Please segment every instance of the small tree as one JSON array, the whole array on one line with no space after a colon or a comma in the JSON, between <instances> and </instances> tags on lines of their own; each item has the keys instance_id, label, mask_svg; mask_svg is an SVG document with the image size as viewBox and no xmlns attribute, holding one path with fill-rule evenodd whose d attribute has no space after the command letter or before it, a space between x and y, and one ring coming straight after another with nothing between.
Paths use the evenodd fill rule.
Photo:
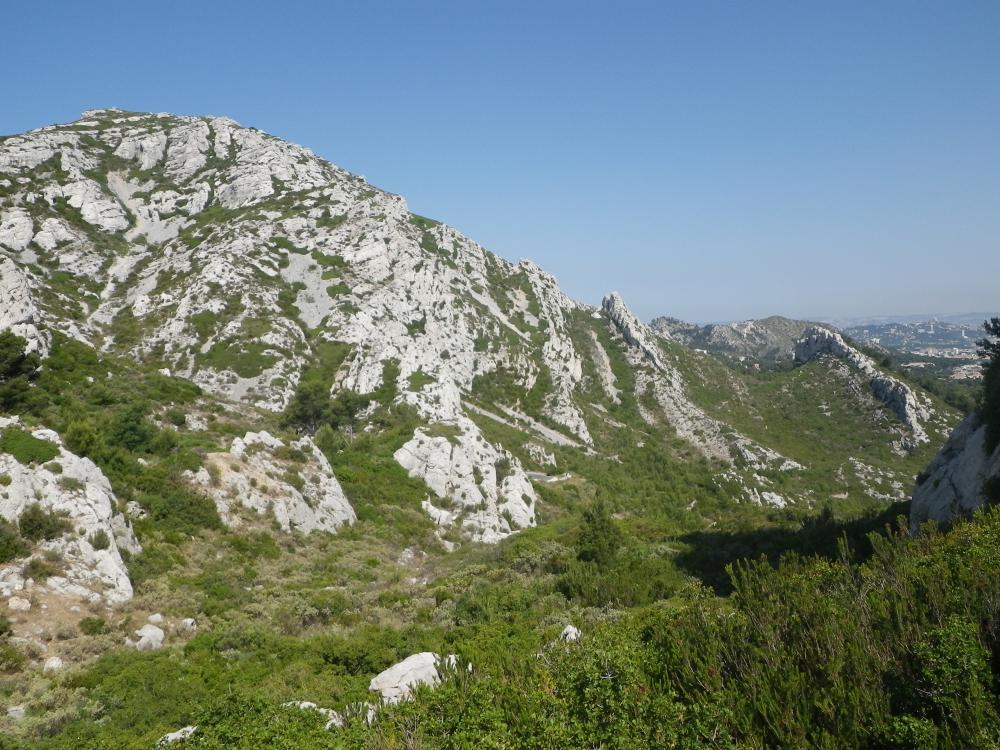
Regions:
<instances>
[{"instance_id":1,"label":"small tree","mask_svg":"<svg viewBox=\"0 0 1000 750\"><path fill-rule=\"evenodd\" d=\"M588 561L596 563L599 567L606 567L612 563L622 542L621 532L602 500L598 500L583 512L583 526L581 530L577 547L577 557L582 561Z\"/></svg>"},{"instance_id":2,"label":"small tree","mask_svg":"<svg viewBox=\"0 0 1000 750\"><path fill-rule=\"evenodd\" d=\"M16 410L21 404L30 386L30 382L36 377L40 366L40 356L36 353L27 351L28 341L8 330L0 333L0 409L10 412Z\"/></svg>"},{"instance_id":3,"label":"small tree","mask_svg":"<svg viewBox=\"0 0 1000 750\"><path fill-rule=\"evenodd\" d=\"M316 380L307 380L299 383L285 411L284 423L300 432L314 433L329 418L330 410L330 397L328 388L321 382Z\"/></svg>"}]
</instances>

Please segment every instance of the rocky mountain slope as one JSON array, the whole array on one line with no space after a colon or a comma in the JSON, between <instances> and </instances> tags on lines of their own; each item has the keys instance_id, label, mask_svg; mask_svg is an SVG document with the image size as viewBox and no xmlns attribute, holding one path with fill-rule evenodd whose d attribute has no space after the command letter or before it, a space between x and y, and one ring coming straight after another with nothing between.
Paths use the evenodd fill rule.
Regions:
<instances>
[{"instance_id":1,"label":"rocky mountain slope","mask_svg":"<svg viewBox=\"0 0 1000 750\"><path fill-rule=\"evenodd\" d=\"M423 423L394 455L400 465L430 488L423 507L443 527L459 525L477 539L492 542L535 523L537 496L522 461L508 447L486 439L470 412L469 400L489 386L489 413L520 428L535 442L595 450L589 425L597 414L581 393L584 359L598 372L606 395L614 402L614 377L593 330L583 342L568 333L575 317L586 317L620 335L635 376L635 393L652 392L658 413L643 408L644 421L663 420L710 459L737 466L757 494L755 472L771 465L794 471L798 464L707 416L693 401L681 377L657 354L658 337L735 354L782 357L805 331L805 324L780 318L693 330L660 319L647 330L614 295L598 311L570 300L552 278L531 262L507 263L445 225L410 214L403 199L379 190L298 147L222 118L177 117L98 110L69 125L49 127L0 142L0 240L5 306L0 324L24 336L43 354L55 330L109 353L150 362L223 398L278 412L288 405L305 370L318 363L323 346L341 346L339 361L326 364L330 392L387 393L390 401L413 406ZM913 393L899 391L906 404L895 410L918 443L925 439ZM342 497L333 523L311 517L297 523L302 528L330 528L353 516ZM288 512L280 510L280 524L288 526Z\"/></svg>"},{"instance_id":2,"label":"rocky mountain slope","mask_svg":"<svg viewBox=\"0 0 1000 750\"><path fill-rule=\"evenodd\" d=\"M43 365L21 391L0 388L9 416L0 421L0 588L12 616L13 641L32 669L57 658L67 666L122 647L155 652L182 644L243 670L247 649L290 653L260 632L311 633L323 655L289 667L289 674L335 663L358 689L343 699L361 700L372 677L410 653L449 653L450 643L402 640L373 658L355 659L355 647L322 640L334 626L338 638L367 640L406 628L435 632L512 621L550 643L577 618L629 602L658 601L689 582L700 536L742 524L795 524L824 505L853 513L901 500L956 420L956 412L825 329L779 318L696 331L663 319L646 326L614 292L596 306L575 302L538 265L501 259L450 227L410 212L404 202L300 148L227 119L95 110L76 121L0 140L0 328L23 337ZM581 515L606 505L628 533L629 554L595 575L582 545ZM326 701L314 683L292 675L279 693L284 702ZM66 699L80 722L121 701L84 698ZM147 727L152 740L191 722L177 711ZM11 691L30 706L46 700L28 678ZM18 730L41 736L59 729L41 719ZM758 370L738 364L740 356L781 362ZM125 727L147 718L117 714Z\"/></svg>"}]
</instances>

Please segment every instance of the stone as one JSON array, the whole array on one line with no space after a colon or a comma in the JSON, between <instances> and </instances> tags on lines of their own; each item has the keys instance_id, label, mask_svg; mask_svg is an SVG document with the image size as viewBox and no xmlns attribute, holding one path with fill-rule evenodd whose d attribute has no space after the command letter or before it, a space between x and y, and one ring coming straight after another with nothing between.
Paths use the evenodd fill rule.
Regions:
<instances>
[{"instance_id":1,"label":"stone","mask_svg":"<svg viewBox=\"0 0 1000 750\"><path fill-rule=\"evenodd\" d=\"M134 631L139 640L136 642L134 647L139 651L151 651L161 649L165 636L164 630L152 624L147 624L138 630Z\"/></svg>"},{"instance_id":2,"label":"stone","mask_svg":"<svg viewBox=\"0 0 1000 750\"><path fill-rule=\"evenodd\" d=\"M198 627L196 620L193 618L185 618L180 621L178 628L185 632L192 633L196 631Z\"/></svg>"},{"instance_id":3,"label":"stone","mask_svg":"<svg viewBox=\"0 0 1000 750\"><path fill-rule=\"evenodd\" d=\"M582 634L580 630L573 625L569 623L560 634L560 640L568 642L574 642L580 639Z\"/></svg>"},{"instance_id":4,"label":"stone","mask_svg":"<svg viewBox=\"0 0 1000 750\"><path fill-rule=\"evenodd\" d=\"M438 668L443 659L433 652L421 652L410 656L385 670L371 680L368 690L379 693L384 703L394 704L409 698L412 691L418 685L436 685L440 680ZM448 655L443 661L454 668L456 663L455 655Z\"/></svg>"},{"instance_id":5,"label":"stone","mask_svg":"<svg viewBox=\"0 0 1000 750\"><path fill-rule=\"evenodd\" d=\"M156 743L156 747L163 747L181 741L190 737L197 731L198 727L195 725L189 725L163 736Z\"/></svg>"},{"instance_id":6,"label":"stone","mask_svg":"<svg viewBox=\"0 0 1000 750\"><path fill-rule=\"evenodd\" d=\"M158 625L164 621L163 615L159 613L155 613L148 616L147 621L150 623Z\"/></svg>"},{"instance_id":7,"label":"stone","mask_svg":"<svg viewBox=\"0 0 1000 750\"><path fill-rule=\"evenodd\" d=\"M142 550L129 522L117 509L117 502L108 479L90 459L79 457L64 448L59 434L41 427L31 431L34 437L54 444L59 450L55 460L60 470L48 465L24 465L8 454L0 454L0 474L6 475L10 481L0 499L0 517L14 523L28 505L38 503L43 509L64 514L76 533L39 543L33 552L58 554L63 559L63 571L45 582L46 588L61 595L90 602L122 603L131 599L133 591L121 550L137 553ZM23 561L0 564L0 589L7 589L7 583L16 580ZM102 531L110 541L105 549L95 549L88 540ZM0 429L21 425L19 418L1 418Z\"/></svg>"},{"instance_id":8,"label":"stone","mask_svg":"<svg viewBox=\"0 0 1000 750\"><path fill-rule=\"evenodd\" d=\"M27 599L21 597L13 596L8 599L8 607L11 611L22 612L28 612L31 608L31 602Z\"/></svg>"},{"instance_id":9,"label":"stone","mask_svg":"<svg viewBox=\"0 0 1000 750\"><path fill-rule=\"evenodd\" d=\"M59 656L54 656L47 659L44 664L43 669L44 673L56 672L63 668L63 661Z\"/></svg>"},{"instance_id":10,"label":"stone","mask_svg":"<svg viewBox=\"0 0 1000 750\"><path fill-rule=\"evenodd\" d=\"M209 454L205 459L217 472L217 481L204 468L190 476L215 502L222 520L231 528L241 525L233 501L259 515L270 513L283 531L308 533L315 531L335 532L340 526L355 522L356 516L326 457L308 435L285 446L283 441L265 432L248 432L243 438L235 437L228 453ZM291 448L306 460L298 462L280 454L280 450ZM285 478L291 475L300 478L297 486Z\"/></svg>"},{"instance_id":11,"label":"stone","mask_svg":"<svg viewBox=\"0 0 1000 750\"><path fill-rule=\"evenodd\" d=\"M24 705L15 705L7 708L6 713L7 717L14 720L24 719L26 712Z\"/></svg>"},{"instance_id":12,"label":"stone","mask_svg":"<svg viewBox=\"0 0 1000 750\"><path fill-rule=\"evenodd\" d=\"M984 484L989 478L1000 477L1000 446L987 455L985 448L985 427L979 414L973 412L955 428L945 444L920 476L913 491L909 520L911 531L916 532L921 524L929 520L947 522L970 515L985 503Z\"/></svg>"}]
</instances>

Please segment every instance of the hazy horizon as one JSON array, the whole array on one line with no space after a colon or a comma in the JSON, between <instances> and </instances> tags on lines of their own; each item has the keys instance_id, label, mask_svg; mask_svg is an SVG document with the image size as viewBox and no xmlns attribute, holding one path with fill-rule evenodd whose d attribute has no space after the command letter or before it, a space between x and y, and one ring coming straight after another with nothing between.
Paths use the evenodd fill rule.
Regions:
<instances>
[{"instance_id":1,"label":"hazy horizon","mask_svg":"<svg viewBox=\"0 0 1000 750\"><path fill-rule=\"evenodd\" d=\"M155 5L17 5L7 10L8 25L16 29L46 28L46 34L18 33L8 40L9 55L32 74L10 79L0 129L6 135L76 118L83 109L113 106L131 110L224 115L297 143L407 199L413 211L445 221L506 259L530 258L557 277L570 296L592 304L616 289L643 320L663 314L697 322L758 318L771 314L817 319L993 310L1000 295L1000 137L1000 89L992 79L1000 66L1000 5L976 2L956 7L927 3L843 4L829 8L768 3L748 8L710 3L689 6L633 2L609 11L564 3L483 8L448 2L432 6L328 7L290 1L278 17L264 5L246 4L235 17L224 8L180 2L167 13Z\"/></svg>"}]
</instances>

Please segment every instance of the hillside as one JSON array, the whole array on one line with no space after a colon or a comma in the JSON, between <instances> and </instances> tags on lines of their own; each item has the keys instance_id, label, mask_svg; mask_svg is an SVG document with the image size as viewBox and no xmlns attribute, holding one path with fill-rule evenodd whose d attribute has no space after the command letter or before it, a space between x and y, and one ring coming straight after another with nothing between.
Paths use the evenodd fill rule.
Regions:
<instances>
[{"instance_id":1,"label":"hillside","mask_svg":"<svg viewBox=\"0 0 1000 750\"><path fill-rule=\"evenodd\" d=\"M212 709L225 685L275 711L290 700L355 708L370 698L370 678L414 652L456 653L486 676L516 667L572 624L586 631L610 627L633 609L731 592L727 563L761 554L774 562L787 551L833 555L842 532L859 548L893 516L959 416L954 409L826 329L776 318L722 335L639 321L619 295L610 292L597 307L571 300L552 277L530 261L508 263L444 224L410 213L404 201L294 145L229 120L96 109L77 121L0 139L0 330L0 406L0 593L7 602L0 654L1 693L12 712L0 724L4 732L38 746L146 747ZM782 367L734 367L734 357L782 360Z\"/></svg>"}]
</instances>

